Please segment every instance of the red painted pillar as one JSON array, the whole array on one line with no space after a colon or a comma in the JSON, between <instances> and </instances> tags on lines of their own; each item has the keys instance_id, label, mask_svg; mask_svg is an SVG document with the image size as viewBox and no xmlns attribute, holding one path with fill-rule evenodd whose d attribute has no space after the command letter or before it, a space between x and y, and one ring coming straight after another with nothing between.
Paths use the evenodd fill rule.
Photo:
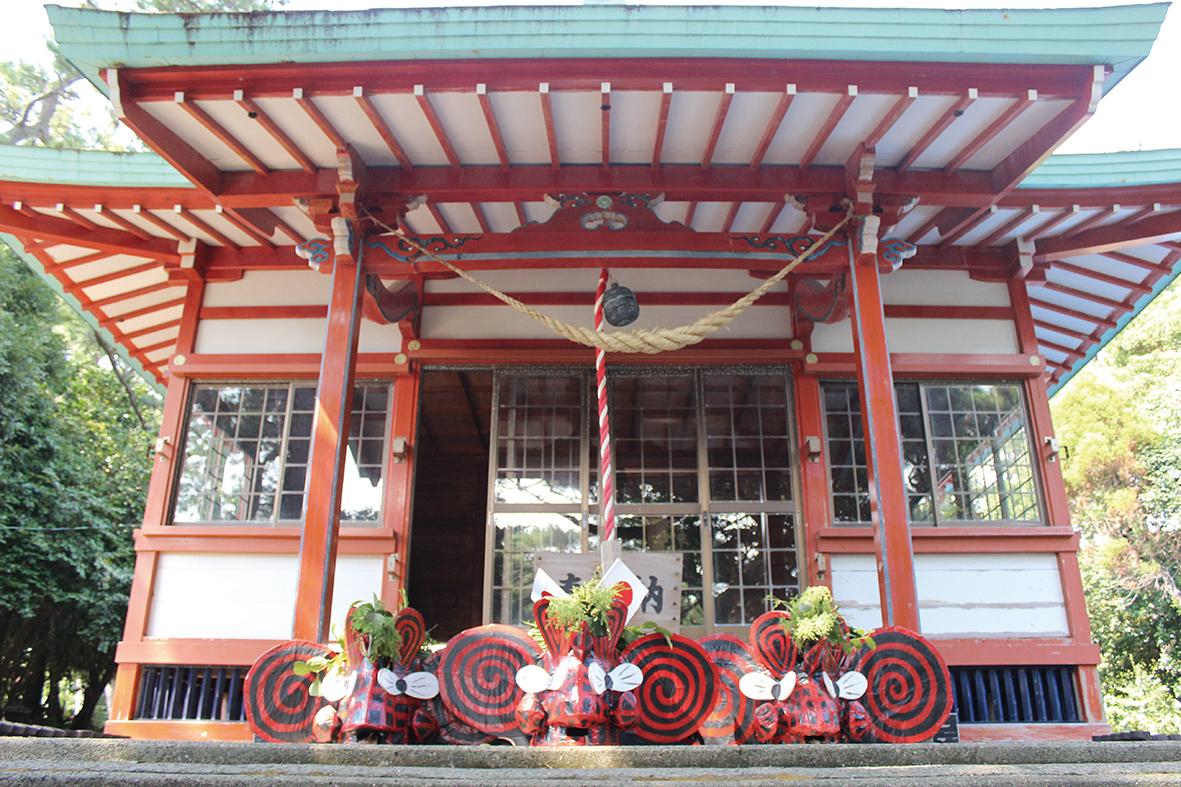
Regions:
<instances>
[{"instance_id":1,"label":"red painted pillar","mask_svg":"<svg viewBox=\"0 0 1181 787\"><path fill-rule=\"evenodd\" d=\"M819 380L815 376L802 374L798 363L794 368L796 420L799 436L800 478L805 550L803 557L807 560L806 575L808 585L821 584L831 587L831 572L822 568L818 559L820 530L831 523L830 498L824 452L814 453L811 448L819 446L824 434L822 395Z\"/></svg>"},{"instance_id":2,"label":"red painted pillar","mask_svg":"<svg viewBox=\"0 0 1181 787\"><path fill-rule=\"evenodd\" d=\"M334 259L332 289L327 321L326 339L320 365L303 528L301 541L293 633L296 638L324 642L328 638L335 567L339 536L341 491L348 436L364 282L361 261L347 254L338 253Z\"/></svg>"},{"instance_id":3,"label":"red painted pillar","mask_svg":"<svg viewBox=\"0 0 1181 787\"><path fill-rule=\"evenodd\" d=\"M154 529L168 525L172 511L173 482L179 460L178 450L186 427L189 384L187 378L173 373L168 379L163 411L148 489L143 520L143 528ZM123 644L141 642L146 638L159 552L143 549L137 544L135 566L122 639ZM137 698L142 664L121 660L117 654L118 665L113 696L108 721L118 722L131 719ZM177 361L193 352L206 283L198 278L188 282L173 359Z\"/></svg>"},{"instance_id":4,"label":"red painted pillar","mask_svg":"<svg viewBox=\"0 0 1181 787\"><path fill-rule=\"evenodd\" d=\"M411 532L414 465L416 458L418 408L421 379L421 369L414 363L407 374L395 377L393 392L393 409L390 434L392 443L400 438L406 441L400 455L392 451L387 457L388 477L385 498L386 524L395 540L395 551L392 565L388 565L386 579L383 585L382 600L391 608L400 601L401 592L407 587Z\"/></svg>"},{"instance_id":5,"label":"red painted pillar","mask_svg":"<svg viewBox=\"0 0 1181 787\"><path fill-rule=\"evenodd\" d=\"M913 554L908 519L897 411L888 346L876 250L863 253L859 230L852 230L849 247L851 318L860 402L868 468L872 516L883 621L885 625L897 625L919 631L919 619ZM862 221L875 221L875 217L866 217Z\"/></svg>"}]
</instances>

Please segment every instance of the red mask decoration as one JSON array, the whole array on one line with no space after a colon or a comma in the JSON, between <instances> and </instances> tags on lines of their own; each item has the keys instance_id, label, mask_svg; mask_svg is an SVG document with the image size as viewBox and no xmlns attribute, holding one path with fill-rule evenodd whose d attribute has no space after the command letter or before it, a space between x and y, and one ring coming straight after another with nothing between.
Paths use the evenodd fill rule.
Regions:
<instances>
[{"instance_id":1,"label":"red mask decoration","mask_svg":"<svg viewBox=\"0 0 1181 787\"><path fill-rule=\"evenodd\" d=\"M870 634L877 646L846 653L838 646L823 640L802 655L784 625L787 613L773 610L757 618L750 628L750 646L726 634L707 638L703 642L718 669L722 685L720 701L704 727L706 743L780 742L915 742L932 738L949 715L952 702L949 673L938 651L927 640L909 630L893 627L878 629Z\"/></svg>"},{"instance_id":2,"label":"red mask decoration","mask_svg":"<svg viewBox=\"0 0 1181 787\"><path fill-rule=\"evenodd\" d=\"M463 723L488 734L506 736L522 731L532 746L618 745L626 732L654 743L676 743L693 737L717 700L717 674L703 647L681 636L653 634L639 638L621 652L618 645L627 619L627 602L619 595L609 611L605 634L594 635L587 624L574 631L566 631L549 620L549 597L535 602L534 615L546 647L544 652L518 629L496 625L467 630L451 640L440 658L441 696L449 711Z\"/></svg>"},{"instance_id":3,"label":"red mask decoration","mask_svg":"<svg viewBox=\"0 0 1181 787\"><path fill-rule=\"evenodd\" d=\"M438 683L434 675L425 669L420 650L425 637L425 623L421 614L414 609L405 608L395 617L395 624L402 639L398 658L390 664L375 664L365 657L363 637L353 627L351 609L346 622L346 645L352 690L339 704L340 727L339 738L349 742L367 738L383 743L400 744L422 743L433 737L438 727L428 702L438 693Z\"/></svg>"}]
</instances>

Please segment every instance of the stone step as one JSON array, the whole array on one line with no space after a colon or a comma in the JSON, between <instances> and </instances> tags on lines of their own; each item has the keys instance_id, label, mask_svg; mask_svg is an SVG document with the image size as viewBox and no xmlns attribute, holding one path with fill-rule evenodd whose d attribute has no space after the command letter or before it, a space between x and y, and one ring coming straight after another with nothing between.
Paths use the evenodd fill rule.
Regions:
<instances>
[{"instance_id":1,"label":"stone step","mask_svg":"<svg viewBox=\"0 0 1181 787\"><path fill-rule=\"evenodd\" d=\"M306 745L30 738L0 740L0 782L32 784L233 784L264 781L279 783L378 784L466 783L496 785L619 783L727 783L739 785L840 782L862 785L908 783L964 785L982 783L1081 784L1138 783L1181 780L1181 742L1047 743L987 743L944 745L817 745L718 747L618 747L547 749L503 747L429 747Z\"/></svg>"}]
</instances>

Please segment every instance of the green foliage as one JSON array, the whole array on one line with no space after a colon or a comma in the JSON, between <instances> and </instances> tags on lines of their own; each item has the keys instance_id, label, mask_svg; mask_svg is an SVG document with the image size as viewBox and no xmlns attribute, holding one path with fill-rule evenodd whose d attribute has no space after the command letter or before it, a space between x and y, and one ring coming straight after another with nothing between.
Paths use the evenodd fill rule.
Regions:
<instances>
[{"instance_id":1,"label":"green foliage","mask_svg":"<svg viewBox=\"0 0 1181 787\"><path fill-rule=\"evenodd\" d=\"M1114 731L1144 730L1157 734L1181 734L1181 703L1155 673L1137 664L1131 677L1127 682L1108 689L1105 699L1108 720Z\"/></svg>"},{"instance_id":2,"label":"green foliage","mask_svg":"<svg viewBox=\"0 0 1181 787\"><path fill-rule=\"evenodd\" d=\"M547 620L564 631L573 632L580 630L583 624L589 624L590 633L595 636L604 636L607 631L607 617L617 593L616 588L604 585L597 570L592 577L580 585L576 586L567 596L552 598L547 611Z\"/></svg>"},{"instance_id":3,"label":"green foliage","mask_svg":"<svg viewBox=\"0 0 1181 787\"><path fill-rule=\"evenodd\" d=\"M145 385L130 381L148 428L129 406L124 382L102 359L107 357L90 332L5 246L0 249L0 704L11 715L54 724L88 725L114 670L113 653L121 633L134 561L131 527L142 516L143 498L151 463L146 453L153 438L155 405ZM64 702L58 686L81 685L73 700Z\"/></svg>"},{"instance_id":4,"label":"green foliage","mask_svg":"<svg viewBox=\"0 0 1181 787\"><path fill-rule=\"evenodd\" d=\"M823 640L838 647L847 654L862 647L874 647L874 641L864 632L848 627L839 611L828 587L821 585L813 585L788 602L768 595L771 606L788 611L788 617L784 619L783 624L795 643L802 648L810 646Z\"/></svg>"},{"instance_id":5,"label":"green foliage","mask_svg":"<svg viewBox=\"0 0 1181 787\"><path fill-rule=\"evenodd\" d=\"M373 601L356 604L350 614L350 621L354 629L366 639L366 657L375 664L387 664L398 660L402 643L402 637L396 626L396 620L393 613L386 609L381 600L375 594Z\"/></svg>"},{"instance_id":6,"label":"green foliage","mask_svg":"<svg viewBox=\"0 0 1181 787\"><path fill-rule=\"evenodd\" d=\"M1174 283L1163 292L1051 401L1059 440L1071 450L1062 465L1073 519L1083 532L1080 560L1093 633L1102 650L1101 672L1107 706L1113 725L1166 733L1177 723L1177 710L1159 694L1163 689L1175 700L1181 699L1181 648L1175 638L1181 627L1181 415L1181 284Z\"/></svg>"},{"instance_id":7,"label":"green foliage","mask_svg":"<svg viewBox=\"0 0 1181 787\"><path fill-rule=\"evenodd\" d=\"M629 625L625 627L621 636L621 645L626 645L643 636L653 633L657 633L662 635L670 647L672 646L672 632L653 621L647 621L639 624Z\"/></svg>"}]
</instances>

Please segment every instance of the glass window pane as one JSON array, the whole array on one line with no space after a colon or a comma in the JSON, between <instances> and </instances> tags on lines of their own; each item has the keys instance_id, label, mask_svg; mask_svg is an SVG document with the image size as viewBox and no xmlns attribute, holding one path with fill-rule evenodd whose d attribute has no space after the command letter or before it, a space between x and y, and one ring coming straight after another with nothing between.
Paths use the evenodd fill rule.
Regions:
<instances>
[{"instance_id":1,"label":"glass window pane","mask_svg":"<svg viewBox=\"0 0 1181 787\"><path fill-rule=\"evenodd\" d=\"M870 520L865 443L862 433L860 403L856 384L847 382L823 383L827 433L826 445L835 523L840 524L868 524ZM922 388L916 383L899 383L894 386L899 418L898 426L903 448L904 476L909 496L909 510L911 522L933 521L933 516L927 454L920 397Z\"/></svg>"},{"instance_id":2,"label":"glass window pane","mask_svg":"<svg viewBox=\"0 0 1181 787\"><path fill-rule=\"evenodd\" d=\"M298 522L302 516L312 429L315 387L284 385L246 385L196 386L190 408L173 519L177 523L210 522ZM359 425L375 422L382 428L360 441L352 441L347 455L342 517L350 521L376 521L380 507L388 385L358 383L352 422Z\"/></svg>"},{"instance_id":3,"label":"glass window pane","mask_svg":"<svg viewBox=\"0 0 1181 787\"><path fill-rule=\"evenodd\" d=\"M926 387L929 408L933 410L938 403L947 413L932 413L932 430L934 437L937 503L941 518L957 521L987 521L1034 522L1040 519L1021 390L1017 384L950 384Z\"/></svg>"}]
</instances>

